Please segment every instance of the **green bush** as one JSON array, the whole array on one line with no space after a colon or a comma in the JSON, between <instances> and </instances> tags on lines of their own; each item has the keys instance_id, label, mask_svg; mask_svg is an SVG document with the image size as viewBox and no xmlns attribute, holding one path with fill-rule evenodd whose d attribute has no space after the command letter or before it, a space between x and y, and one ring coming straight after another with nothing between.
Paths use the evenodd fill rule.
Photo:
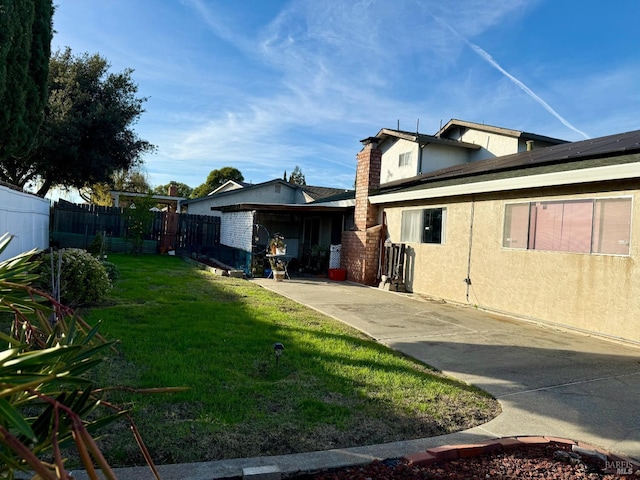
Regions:
<instances>
[{"instance_id":1,"label":"green bush","mask_svg":"<svg viewBox=\"0 0 640 480\"><path fill-rule=\"evenodd\" d=\"M120 276L120 272L116 264L106 261L102 261L101 263L105 269L109 279L112 285Z\"/></svg>"},{"instance_id":2,"label":"green bush","mask_svg":"<svg viewBox=\"0 0 640 480\"><path fill-rule=\"evenodd\" d=\"M94 239L89 247L89 252L97 256L104 254L105 249L104 238L102 234L98 233L94 238Z\"/></svg>"},{"instance_id":3,"label":"green bush","mask_svg":"<svg viewBox=\"0 0 640 480\"><path fill-rule=\"evenodd\" d=\"M41 262L38 271L40 275L40 287L44 290L50 292L55 296L54 286L58 283L58 266L60 265L60 277L59 281L60 299L63 304L74 306L96 304L102 301L111 290L112 286L106 267L100 261L84 250L78 249L66 249L42 255ZM59 263L60 254L62 258L61 265ZM53 254L53 263L50 259ZM53 279L52 276L52 263L53 265Z\"/></svg>"}]
</instances>

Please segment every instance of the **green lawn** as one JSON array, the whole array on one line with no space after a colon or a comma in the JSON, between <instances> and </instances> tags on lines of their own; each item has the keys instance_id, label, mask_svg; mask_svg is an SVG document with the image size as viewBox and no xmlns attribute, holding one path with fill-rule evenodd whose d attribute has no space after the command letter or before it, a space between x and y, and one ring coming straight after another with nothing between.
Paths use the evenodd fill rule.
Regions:
<instances>
[{"instance_id":1,"label":"green lawn","mask_svg":"<svg viewBox=\"0 0 640 480\"><path fill-rule=\"evenodd\" d=\"M101 333L111 339L120 339L118 356L108 359L99 372L101 384L140 387L187 386L188 392L152 395L108 394L107 400L129 406L153 457L159 464L290 453L369 444L438 435L474 426L492 419L500 410L496 401L476 389L446 377L413 360L400 355L380 345L354 329L244 280L216 276L170 256L138 256L110 255L109 260L117 264L122 275L111 294L109 305L83 313L89 322L102 321ZM107 457L114 466L143 464L134 441L125 429L110 426L101 441ZM286 348L278 365L275 360L273 344L281 341Z\"/></svg>"}]
</instances>

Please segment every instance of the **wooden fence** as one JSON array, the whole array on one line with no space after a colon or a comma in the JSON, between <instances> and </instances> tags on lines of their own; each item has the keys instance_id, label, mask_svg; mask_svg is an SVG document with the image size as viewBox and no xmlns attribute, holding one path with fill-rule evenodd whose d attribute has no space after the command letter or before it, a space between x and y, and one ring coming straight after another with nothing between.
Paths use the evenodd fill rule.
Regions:
<instances>
[{"instance_id":1,"label":"wooden fence","mask_svg":"<svg viewBox=\"0 0 640 480\"><path fill-rule=\"evenodd\" d=\"M76 248L89 249L97 235L104 235L108 252L130 252L134 246L127 224L126 210L122 208L74 204L60 199L54 205L51 221L51 235L52 245L61 248ZM155 212L149 230L143 236L142 253L156 253L172 249L188 255L193 253L204 254L214 253L220 245L220 218L211 216L180 214L169 212Z\"/></svg>"}]
</instances>

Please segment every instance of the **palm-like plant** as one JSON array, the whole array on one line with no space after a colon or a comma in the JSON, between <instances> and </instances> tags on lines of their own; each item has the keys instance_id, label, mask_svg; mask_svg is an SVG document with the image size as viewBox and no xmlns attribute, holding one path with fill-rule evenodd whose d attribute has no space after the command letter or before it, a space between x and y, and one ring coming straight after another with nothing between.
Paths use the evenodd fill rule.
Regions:
<instances>
[{"instance_id":1,"label":"palm-like plant","mask_svg":"<svg viewBox=\"0 0 640 480\"><path fill-rule=\"evenodd\" d=\"M98 334L98 327L91 327L69 309L54 300L51 296L32 287L30 283L38 278L30 272L38 264L33 259L35 249L0 263L0 319L12 326L0 332L0 341L6 342L6 348L0 350L0 478L13 478L15 471L30 470L43 479L71 478L65 469L61 447L75 444L84 467L91 478L97 478L95 464L107 478L116 478L92 437L92 432L105 424L126 413L115 407L92 420L88 419L89 414L103 404L97 390L85 374L101 361L101 354L113 345ZM152 469L157 474L134 425L132 429ZM0 237L0 253L5 250L12 237L6 234ZM51 463L43 460L43 453L52 458Z\"/></svg>"}]
</instances>

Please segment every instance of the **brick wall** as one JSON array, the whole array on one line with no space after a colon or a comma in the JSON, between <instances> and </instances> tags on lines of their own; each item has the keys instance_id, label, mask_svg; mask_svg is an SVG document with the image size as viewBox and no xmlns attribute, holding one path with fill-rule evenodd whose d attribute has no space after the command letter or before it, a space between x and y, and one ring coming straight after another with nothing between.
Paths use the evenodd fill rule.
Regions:
<instances>
[{"instance_id":1,"label":"brick wall","mask_svg":"<svg viewBox=\"0 0 640 480\"><path fill-rule=\"evenodd\" d=\"M378 268L380 248L380 237L381 227L375 227L365 231L347 231L342 233L341 258L342 268L347 269L347 278L348 280L367 285L376 285L378 281Z\"/></svg>"},{"instance_id":2,"label":"brick wall","mask_svg":"<svg viewBox=\"0 0 640 480\"><path fill-rule=\"evenodd\" d=\"M377 138L369 138L362 141L364 146L357 156L356 202L354 216L355 230L343 232L341 251L341 264L347 271L347 279L353 281L369 285L376 285L378 278L378 269L381 228L378 224L378 207L370 204L368 199L369 195L380 186L381 151L377 147Z\"/></svg>"},{"instance_id":3,"label":"brick wall","mask_svg":"<svg viewBox=\"0 0 640 480\"><path fill-rule=\"evenodd\" d=\"M251 211L242 211L240 212L226 212L222 215L220 231L220 244L250 252L252 248L253 219L255 214Z\"/></svg>"}]
</instances>

